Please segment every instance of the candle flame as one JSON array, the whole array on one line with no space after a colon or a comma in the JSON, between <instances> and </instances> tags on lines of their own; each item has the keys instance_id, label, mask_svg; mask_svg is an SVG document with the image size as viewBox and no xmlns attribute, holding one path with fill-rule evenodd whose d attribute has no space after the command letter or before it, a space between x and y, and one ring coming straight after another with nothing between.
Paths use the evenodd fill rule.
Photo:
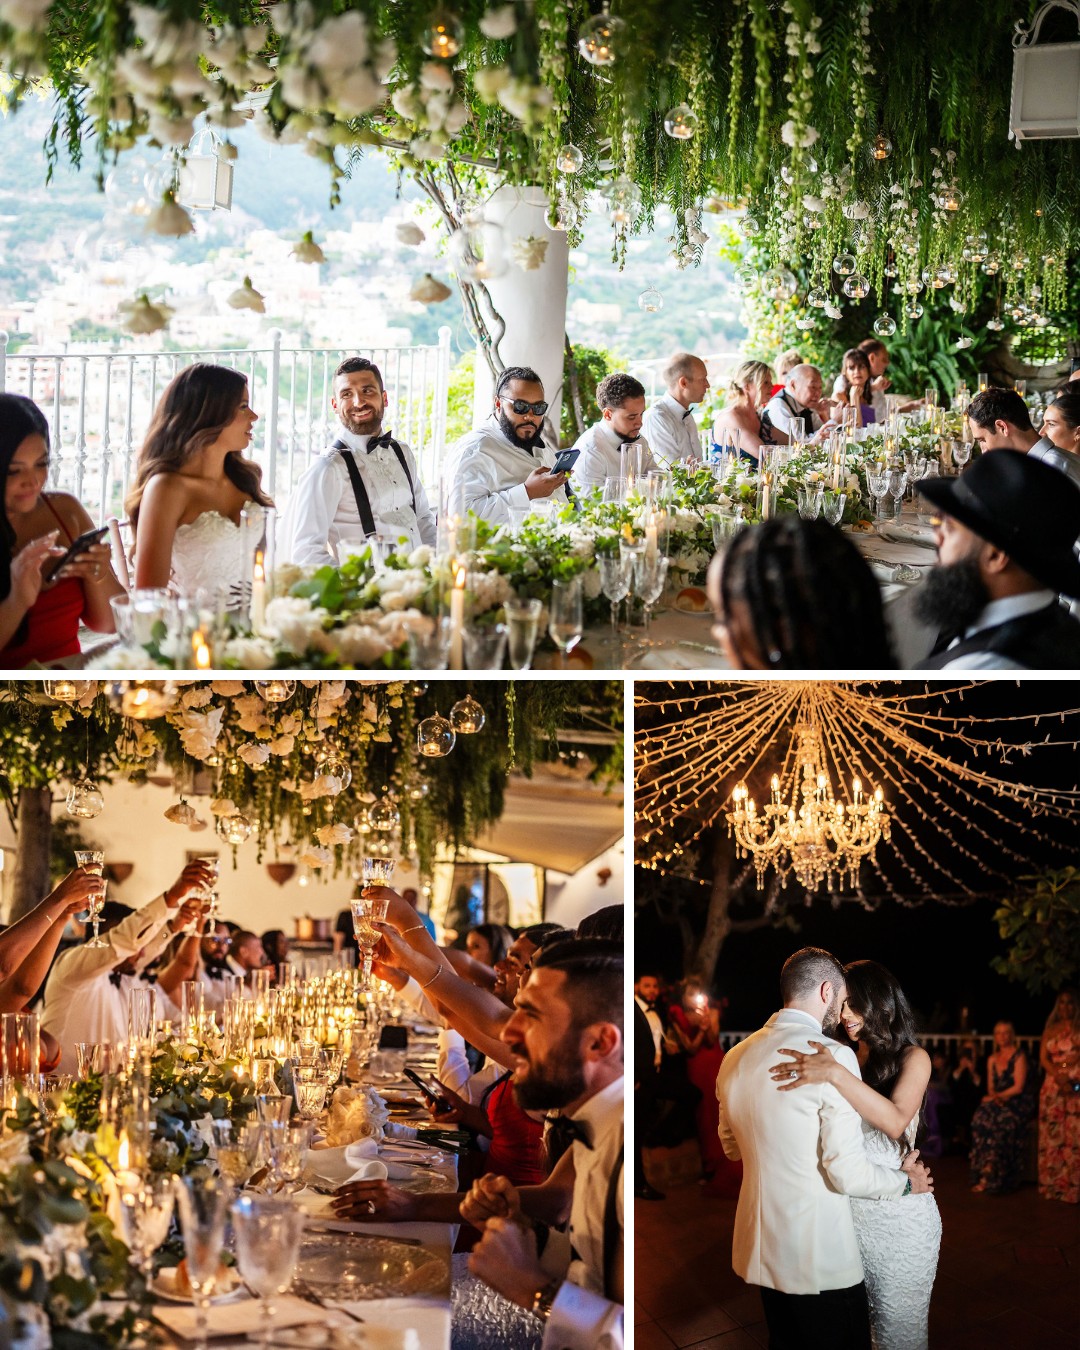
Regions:
<instances>
[{"instance_id":1,"label":"candle flame","mask_svg":"<svg viewBox=\"0 0 1080 1350\"><path fill-rule=\"evenodd\" d=\"M130 1154L129 1142L126 1133L122 1133L117 1158L118 1171L128 1171Z\"/></svg>"},{"instance_id":2,"label":"candle flame","mask_svg":"<svg viewBox=\"0 0 1080 1350\"><path fill-rule=\"evenodd\" d=\"M265 576L264 555L261 550L256 550L253 574L255 581L265 581Z\"/></svg>"},{"instance_id":3,"label":"candle flame","mask_svg":"<svg viewBox=\"0 0 1080 1350\"><path fill-rule=\"evenodd\" d=\"M466 584L467 571L464 565L459 565L455 572L455 580L454 584L456 589L464 589Z\"/></svg>"},{"instance_id":4,"label":"candle flame","mask_svg":"<svg viewBox=\"0 0 1080 1350\"><path fill-rule=\"evenodd\" d=\"M192 646L196 668L203 670L209 669L211 665L211 653L201 629L193 633Z\"/></svg>"}]
</instances>

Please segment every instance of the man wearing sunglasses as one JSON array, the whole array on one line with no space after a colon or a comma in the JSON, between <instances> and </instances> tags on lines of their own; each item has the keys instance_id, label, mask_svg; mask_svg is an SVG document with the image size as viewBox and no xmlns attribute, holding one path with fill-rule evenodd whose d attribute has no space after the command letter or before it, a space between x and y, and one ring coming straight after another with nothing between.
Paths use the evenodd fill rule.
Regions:
<instances>
[{"instance_id":1,"label":"man wearing sunglasses","mask_svg":"<svg viewBox=\"0 0 1080 1350\"><path fill-rule=\"evenodd\" d=\"M556 495L560 504L565 504L566 473L550 473L557 452L540 439L547 406L540 377L529 367L509 367L498 377L492 416L479 428L465 435L453 449L448 466L448 513L464 517L468 511L493 524L508 524L528 510L531 500Z\"/></svg>"}]
</instances>

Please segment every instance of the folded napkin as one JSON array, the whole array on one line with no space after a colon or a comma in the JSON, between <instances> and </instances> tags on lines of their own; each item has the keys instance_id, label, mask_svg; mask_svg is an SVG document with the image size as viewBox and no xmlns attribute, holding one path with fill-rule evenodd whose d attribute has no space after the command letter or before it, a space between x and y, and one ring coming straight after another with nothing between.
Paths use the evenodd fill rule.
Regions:
<instances>
[{"instance_id":1,"label":"folded napkin","mask_svg":"<svg viewBox=\"0 0 1080 1350\"><path fill-rule=\"evenodd\" d=\"M210 1306L208 1313L209 1334L212 1338L246 1335L263 1329L264 1324L260 1301L248 1299L240 1302ZM187 1340L196 1337L196 1309L192 1306L159 1303L154 1306L154 1315L175 1335ZM308 1303L298 1298L286 1296L274 1298L275 1328L303 1325L322 1315Z\"/></svg>"},{"instance_id":2,"label":"folded napkin","mask_svg":"<svg viewBox=\"0 0 1080 1350\"><path fill-rule=\"evenodd\" d=\"M304 1164L304 1178L307 1182L335 1188L355 1181L366 1180L406 1180L415 1176L415 1168L404 1163L380 1159L377 1145L373 1140L365 1139L342 1147L306 1150Z\"/></svg>"}]
</instances>

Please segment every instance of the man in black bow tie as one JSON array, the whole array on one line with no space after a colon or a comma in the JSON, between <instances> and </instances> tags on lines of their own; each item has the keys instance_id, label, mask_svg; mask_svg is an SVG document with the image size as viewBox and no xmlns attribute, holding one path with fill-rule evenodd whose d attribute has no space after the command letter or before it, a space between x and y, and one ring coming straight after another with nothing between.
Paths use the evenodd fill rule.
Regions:
<instances>
[{"instance_id":1,"label":"man in black bow tie","mask_svg":"<svg viewBox=\"0 0 1080 1350\"><path fill-rule=\"evenodd\" d=\"M581 492L604 486L606 478L641 478L658 467L642 431L646 400L644 386L633 376L619 371L603 377L596 389L596 402L601 411L601 420L587 428L574 445L582 452L575 468L575 482Z\"/></svg>"},{"instance_id":2,"label":"man in black bow tie","mask_svg":"<svg viewBox=\"0 0 1080 1350\"><path fill-rule=\"evenodd\" d=\"M351 357L342 361L334 372L331 405L340 423L334 440L325 453L305 470L289 500L283 531L283 549L293 562L304 565L321 565L344 561L342 545L357 548L372 538L395 545L402 537L413 547L436 544L436 524L412 450L381 429L388 400L379 368L367 358Z\"/></svg>"},{"instance_id":3,"label":"man in black bow tie","mask_svg":"<svg viewBox=\"0 0 1080 1350\"><path fill-rule=\"evenodd\" d=\"M706 363L689 352L677 352L669 361L662 373L666 391L645 413L644 426L654 457L662 464L669 467L674 463L700 459L702 454L700 431L692 412L694 406L702 403L710 387Z\"/></svg>"},{"instance_id":4,"label":"man in black bow tie","mask_svg":"<svg viewBox=\"0 0 1080 1350\"><path fill-rule=\"evenodd\" d=\"M594 1350L599 1344L614 1350L623 1345L622 1276L623 1248L623 1068L622 1007L623 961L621 944L590 938L559 942L541 950L515 1000L515 1013L501 1033L512 1054L514 1094L522 1108L559 1112L555 1130L570 1142L567 1150L542 1186L516 1188L503 1177L484 1177L474 1185L461 1207L462 1217L485 1231L470 1259L470 1270L507 1298L532 1311L544 1324L544 1350ZM539 1258L533 1222L558 1223L569 1217L566 1233L553 1233Z\"/></svg>"}]
</instances>

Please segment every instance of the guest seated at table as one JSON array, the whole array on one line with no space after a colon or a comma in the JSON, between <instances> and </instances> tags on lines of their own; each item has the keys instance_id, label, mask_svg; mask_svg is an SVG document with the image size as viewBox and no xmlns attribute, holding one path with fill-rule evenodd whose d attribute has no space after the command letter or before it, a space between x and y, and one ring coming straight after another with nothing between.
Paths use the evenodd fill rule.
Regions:
<instances>
[{"instance_id":1,"label":"guest seated at table","mask_svg":"<svg viewBox=\"0 0 1080 1350\"><path fill-rule=\"evenodd\" d=\"M207 864L193 860L164 894L135 912L115 902L107 902L102 912L103 945L97 948L87 944L67 950L55 961L46 983L42 1026L58 1039L62 1048L60 1072L73 1073L77 1067L76 1042L121 1043L127 1036L128 991L138 983L138 973L165 947L172 935L187 928L203 913L199 893L210 889L214 877Z\"/></svg>"},{"instance_id":2,"label":"guest seated at table","mask_svg":"<svg viewBox=\"0 0 1080 1350\"><path fill-rule=\"evenodd\" d=\"M774 364L775 375L778 382L774 384L770 391L769 398L783 390L787 377L794 368L803 364L802 354L796 349L786 349L779 354Z\"/></svg>"},{"instance_id":3,"label":"guest seated at table","mask_svg":"<svg viewBox=\"0 0 1080 1350\"><path fill-rule=\"evenodd\" d=\"M761 445L788 444L788 435L764 420L763 410L772 397L774 379L772 370L761 361L748 361L739 366L732 376L728 386L726 405L714 421L712 434L715 442L722 446L738 437L741 453L755 461L759 459Z\"/></svg>"},{"instance_id":4,"label":"guest seated at table","mask_svg":"<svg viewBox=\"0 0 1080 1350\"><path fill-rule=\"evenodd\" d=\"M983 452L1001 449L1009 449L1024 453L1032 451L1040 442L1039 433L1033 428L1025 401L1013 390L991 387L976 394L968 406L966 414L973 440Z\"/></svg>"},{"instance_id":5,"label":"guest seated at table","mask_svg":"<svg viewBox=\"0 0 1080 1350\"><path fill-rule=\"evenodd\" d=\"M0 933L0 1013L21 1012L34 999L46 977L68 920L87 908L88 898L101 890L103 880L81 869L74 869L32 910Z\"/></svg>"},{"instance_id":6,"label":"guest seated at table","mask_svg":"<svg viewBox=\"0 0 1080 1350\"><path fill-rule=\"evenodd\" d=\"M604 377L596 387L596 401L601 410L601 420L585 430L574 445L582 452L574 467L574 482L583 493L604 485L606 478L622 479L639 472L645 474L658 467L647 441L641 431L645 409L645 388L639 381L626 373L613 373Z\"/></svg>"},{"instance_id":7,"label":"guest seated at table","mask_svg":"<svg viewBox=\"0 0 1080 1350\"><path fill-rule=\"evenodd\" d=\"M806 439L812 439L825 425L831 414L830 404L822 398L823 386L820 371L812 365L804 364L793 368L787 377L784 389L769 400L762 413L762 426L768 425L775 432L783 433L791 441L796 430L801 431Z\"/></svg>"},{"instance_id":8,"label":"guest seated at table","mask_svg":"<svg viewBox=\"0 0 1080 1350\"><path fill-rule=\"evenodd\" d=\"M1043 439L1040 443L1040 457L1053 466L1067 472L1073 481L1080 483L1080 392L1068 391L1057 395L1046 409L1041 430Z\"/></svg>"},{"instance_id":9,"label":"guest seated at table","mask_svg":"<svg viewBox=\"0 0 1080 1350\"><path fill-rule=\"evenodd\" d=\"M250 977L253 971L263 969L269 964L260 938L254 933L247 930L241 930L233 935L230 957L235 967L239 968L246 983L251 984Z\"/></svg>"},{"instance_id":10,"label":"guest seated at table","mask_svg":"<svg viewBox=\"0 0 1080 1350\"><path fill-rule=\"evenodd\" d=\"M677 462L700 459L702 450L699 430L691 410L705 398L710 386L705 361L687 352L679 352L671 358L662 373L666 392L645 412L643 428L654 459L665 468Z\"/></svg>"},{"instance_id":11,"label":"guest seated at table","mask_svg":"<svg viewBox=\"0 0 1080 1350\"><path fill-rule=\"evenodd\" d=\"M80 654L78 631L80 623L98 632L111 633L115 627L109 599L123 590L111 569L109 544L95 544L61 567L57 564L77 537L95 528L82 503L70 494L44 491L50 464L50 435L47 421L32 399L0 392L0 473L5 481L0 516L0 664L8 670L55 662Z\"/></svg>"},{"instance_id":12,"label":"guest seated at table","mask_svg":"<svg viewBox=\"0 0 1080 1350\"><path fill-rule=\"evenodd\" d=\"M266 961L272 968L271 984L278 984L280 967L289 962L290 943L288 938L282 930L275 929L262 933L261 942Z\"/></svg>"},{"instance_id":13,"label":"guest seated at table","mask_svg":"<svg viewBox=\"0 0 1080 1350\"><path fill-rule=\"evenodd\" d=\"M868 357L857 347L844 352L841 371L834 386L834 398L837 404L854 411L854 426L863 427L876 421L876 413L872 403L871 372Z\"/></svg>"},{"instance_id":14,"label":"guest seated at table","mask_svg":"<svg viewBox=\"0 0 1080 1350\"><path fill-rule=\"evenodd\" d=\"M464 519L469 511L492 524L511 524L515 513L524 514L534 498L554 497L561 506L565 504L566 473L551 474L556 452L540 438L547 406L540 377L529 367L507 367L496 380L493 413L481 427L463 436L449 452L446 482L448 491L447 514Z\"/></svg>"},{"instance_id":15,"label":"guest seated at table","mask_svg":"<svg viewBox=\"0 0 1080 1350\"><path fill-rule=\"evenodd\" d=\"M885 421L888 406L885 395L891 387L891 381L886 373L890 364L890 358L886 344L877 338L869 338L858 344L860 350L864 352L868 358L872 378L870 399L878 422ZM897 412L907 412L922 405L923 399L908 399L897 403Z\"/></svg>"},{"instance_id":16,"label":"guest seated at table","mask_svg":"<svg viewBox=\"0 0 1080 1350\"><path fill-rule=\"evenodd\" d=\"M974 1191L999 1194L1016 1189L1022 1181L1025 1149L1034 1113L1034 1100L1027 1090L1028 1064L1026 1055L1016 1042L1015 1030L1011 1022L1000 1022L994 1026L994 1050L987 1062L987 1092L972 1121L972 1142L969 1159Z\"/></svg>"},{"instance_id":17,"label":"guest seated at table","mask_svg":"<svg viewBox=\"0 0 1080 1350\"><path fill-rule=\"evenodd\" d=\"M869 567L846 535L819 519L809 522L791 514L761 523L739 533L724 553L714 556L706 583L716 619L715 633L733 669L828 669L889 667L894 664L884 620L880 589Z\"/></svg>"},{"instance_id":18,"label":"guest seated at table","mask_svg":"<svg viewBox=\"0 0 1080 1350\"><path fill-rule=\"evenodd\" d=\"M1058 595L1080 597L1080 566L1072 550L1080 531L1080 491L1058 471L1015 451L1003 450L981 456L957 479L922 479L915 489L943 514L937 531L938 559L915 595L915 615L939 633L930 653L912 668L1017 669L1074 669L1080 665L1080 623L1058 603Z\"/></svg>"}]
</instances>

